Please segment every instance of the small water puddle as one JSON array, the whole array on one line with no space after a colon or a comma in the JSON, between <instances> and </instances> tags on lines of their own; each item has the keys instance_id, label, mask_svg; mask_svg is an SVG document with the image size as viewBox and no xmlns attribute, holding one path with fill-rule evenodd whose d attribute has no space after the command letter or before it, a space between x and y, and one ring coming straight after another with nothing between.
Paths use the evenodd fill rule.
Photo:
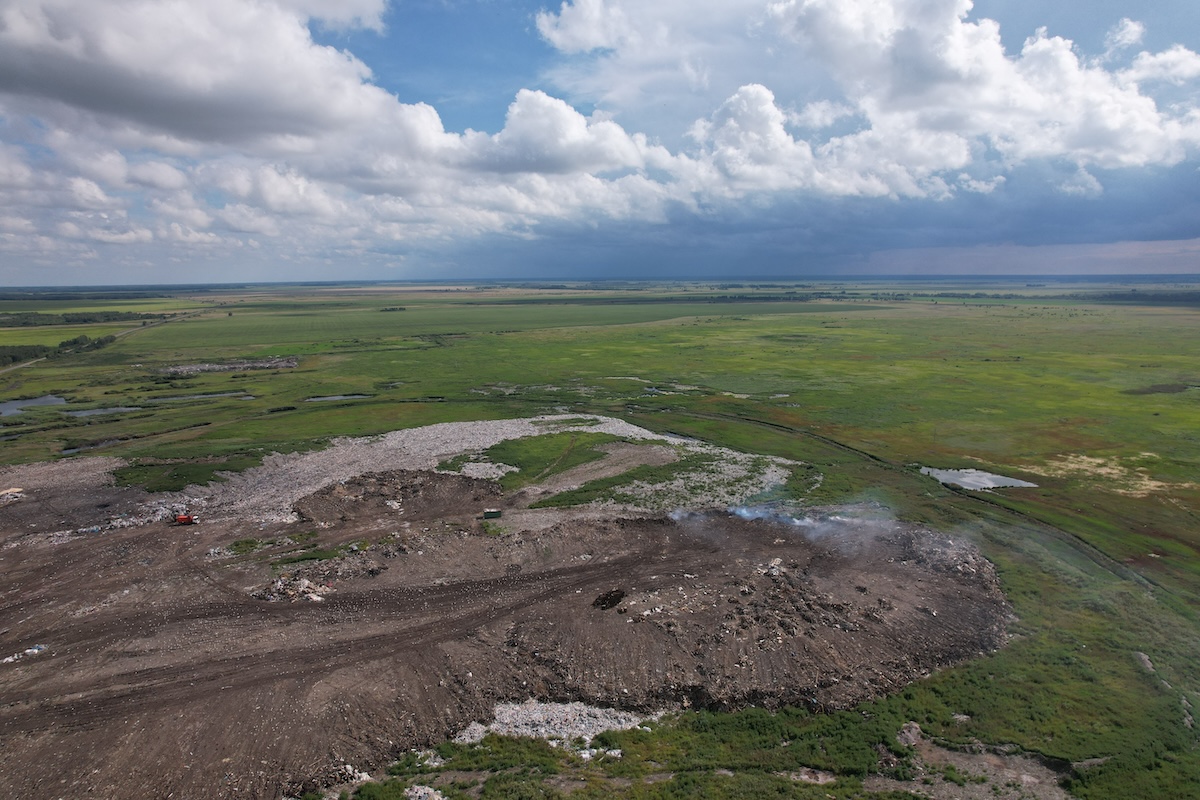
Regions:
<instances>
[{"instance_id":1,"label":"small water puddle","mask_svg":"<svg viewBox=\"0 0 1200 800\"><path fill-rule=\"evenodd\" d=\"M356 399L367 399L371 397L370 395L355 394L351 395L342 395L324 396L307 398L304 402L317 402Z\"/></svg>"},{"instance_id":2,"label":"small water puddle","mask_svg":"<svg viewBox=\"0 0 1200 800\"><path fill-rule=\"evenodd\" d=\"M25 408L30 407L52 406L63 405L67 403L66 399L62 397L54 395L48 395L40 397L29 399L0 402L0 416L9 416L21 413Z\"/></svg>"},{"instance_id":3,"label":"small water puddle","mask_svg":"<svg viewBox=\"0 0 1200 800\"><path fill-rule=\"evenodd\" d=\"M253 396L249 396L244 392L236 391L234 392L199 394L175 396L152 398L148 398L145 402L165 402L215 398L230 397L243 397L246 399L253 399Z\"/></svg>"},{"instance_id":4,"label":"small water puddle","mask_svg":"<svg viewBox=\"0 0 1200 800\"><path fill-rule=\"evenodd\" d=\"M112 439L78 447L64 449L60 451L60 455L71 455L86 451L107 447L116 444L120 443L124 440L118 439Z\"/></svg>"},{"instance_id":5,"label":"small water puddle","mask_svg":"<svg viewBox=\"0 0 1200 800\"><path fill-rule=\"evenodd\" d=\"M969 490L982 490L996 488L1018 487L1025 488L1037 488L1036 484L971 468L965 469L937 469L929 467L921 467L921 473L935 478L945 485L953 484Z\"/></svg>"},{"instance_id":6,"label":"small water puddle","mask_svg":"<svg viewBox=\"0 0 1200 800\"><path fill-rule=\"evenodd\" d=\"M107 414L123 413L142 410L142 407L110 407L104 408L70 411L63 412L74 417L86 417Z\"/></svg>"}]
</instances>

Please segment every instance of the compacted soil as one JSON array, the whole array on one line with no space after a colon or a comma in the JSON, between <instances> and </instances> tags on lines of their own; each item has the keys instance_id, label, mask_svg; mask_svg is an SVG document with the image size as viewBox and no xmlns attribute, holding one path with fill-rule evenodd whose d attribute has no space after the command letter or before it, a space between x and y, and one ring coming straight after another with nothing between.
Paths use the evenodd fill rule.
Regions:
<instances>
[{"instance_id":1,"label":"compacted soil","mask_svg":"<svg viewBox=\"0 0 1200 800\"><path fill-rule=\"evenodd\" d=\"M498 701L572 700L630 709L800 704L819 709L844 707L1003 644L1006 609L991 565L965 542L891 520L874 508L828 509L802 521L767 514L751 520L714 509L657 516L599 509L529 511L527 494L506 498L494 482L418 469L366 473L317 488L294 503L288 521L229 516L180 527L146 514L151 495L111 486L111 463L90 459L10 469L0 479L23 490L0 499L0 657L17 656L0 665L0 770L5 789L25 797L276 798L344 779L346 769L375 770L405 750L443 740L477 720L487 721ZM484 508L503 508L503 517L483 520Z\"/></svg>"}]
</instances>

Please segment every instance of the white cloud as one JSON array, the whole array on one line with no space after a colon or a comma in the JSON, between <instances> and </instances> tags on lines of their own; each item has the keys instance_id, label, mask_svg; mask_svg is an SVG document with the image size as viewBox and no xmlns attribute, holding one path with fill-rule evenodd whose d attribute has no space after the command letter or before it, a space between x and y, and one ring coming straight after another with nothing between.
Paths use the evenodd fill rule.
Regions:
<instances>
[{"instance_id":1,"label":"white cloud","mask_svg":"<svg viewBox=\"0 0 1200 800\"><path fill-rule=\"evenodd\" d=\"M78 225L70 221L62 221L56 225L56 232L61 236L74 239L83 237L83 232Z\"/></svg>"},{"instance_id":2,"label":"white cloud","mask_svg":"<svg viewBox=\"0 0 1200 800\"><path fill-rule=\"evenodd\" d=\"M957 179L957 185L967 191L980 194L990 194L1005 183L1006 179L1004 175L996 176L988 180L976 178L964 173L959 175Z\"/></svg>"},{"instance_id":3,"label":"white cloud","mask_svg":"<svg viewBox=\"0 0 1200 800\"><path fill-rule=\"evenodd\" d=\"M128 170L130 180L148 187L164 190L177 190L182 189L188 185L188 178L184 173L169 164L159 161L148 161L131 165Z\"/></svg>"},{"instance_id":4,"label":"white cloud","mask_svg":"<svg viewBox=\"0 0 1200 800\"><path fill-rule=\"evenodd\" d=\"M614 48L630 37L634 32L623 10L619 7L604 0L575 0L575 2L563 2L558 13L539 12L536 18L537 28L544 38L556 48L567 53L576 53L599 49Z\"/></svg>"},{"instance_id":5,"label":"white cloud","mask_svg":"<svg viewBox=\"0 0 1200 800\"><path fill-rule=\"evenodd\" d=\"M222 242L222 238L213 232L199 231L176 222L171 222L158 232L159 238L169 241L184 244L198 244L207 245L218 244Z\"/></svg>"},{"instance_id":6,"label":"white cloud","mask_svg":"<svg viewBox=\"0 0 1200 800\"><path fill-rule=\"evenodd\" d=\"M150 230L143 228L133 228L122 230L115 230L100 228L87 230L85 236L93 241L101 243L126 245L131 244L143 244L153 241L154 237Z\"/></svg>"},{"instance_id":7,"label":"white cloud","mask_svg":"<svg viewBox=\"0 0 1200 800\"><path fill-rule=\"evenodd\" d=\"M226 206L218 211L216 215L221 220L233 231L271 236L279 235L279 226L270 216L259 210L245 204L235 204Z\"/></svg>"},{"instance_id":8,"label":"white cloud","mask_svg":"<svg viewBox=\"0 0 1200 800\"><path fill-rule=\"evenodd\" d=\"M816 130L827 128L844 118L854 116L857 112L853 107L843 103L838 103L827 100L820 100L806 104L802 110L792 115L790 120L796 125Z\"/></svg>"},{"instance_id":9,"label":"white cloud","mask_svg":"<svg viewBox=\"0 0 1200 800\"><path fill-rule=\"evenodd\" d=\"M1165 51L1153 54L1146 52L1139 53L1129 69L1121 71L1118 75L1123 82L1132 83L1157 80L1179 85L1200 78L1200 55L1179 45L1175 45Z\"/></svg>"},{"instance_id":10,"label":"white cloud","mask_svg":"<svg viewBox=\"0 0 1200 800\"><path fill-rule=\"evenodd\" d=\"M190 192L180 191L149 201L149 207L157 215L179 221L193 228L208 228L212 222L212 216L196 200Z\"/></svg>"},{"instance_id":11,"label":"white cloud","mask_svg":"<svg viewBox=\"0 0 1200 800\"><path fill-rule=\"evenodd\" d=\"M366 82L371 71L352 55L314 44L301 14L276 2L161 0L10 0L0 7L0 92L54 101L165 134L198 141L260 142L285 148L290 136L306 141L330 131L362 124L392 102L386 93ZM332 3L311 2L294 5L334 7Z\"/></svg>"},{"instance_id":12,"label":"white cloud","mask_svg":"<svg viewBox=\"0 0 1200 800\"><path fill-rule=\"evenodd\" d=\"M1010 192L1004 174L1026 162L1045 161L1075 173L1059 190L1090 196L1104 190L1091 170L1177 164L1200 149L1200 115L1193 93L1172 88L1200 81L1200 55L1182 46L1123 57L1120 70L1107 59L1142 42L1145 26L1124 18L1108 33L1105 57L1088 59L1068 40L1039 30L1016 52L1006 52L996 21L970 18L971 0L571 0L536 16L537 32L562 55L547 73L553 91L532 87L515 92L500 132L448 131L433 105L403 102L373 83L372 71L352 54L314 42L309 26L382 30L385 0L0 0L0 120L35 120L0 148L0 218L25 220L11 235L33 238L38 230L84 241L237 245L249 234L271 236L271 247L322 251L330 241L358 253L381 241L441 240L496 231L532 237L548 219L590 224L603 219L665 220L678 208L712 211L752 194L789 193L830 196L947 198L958 192ZM110 212L107 223L70 215L79 210Z\"/></svg>"},{"instance_id":13,"label":"white cloud","mask_svg":"<svg viewBox=\"0 0 1200 800\"><path fill-rule=\"evenodd\" d=\"M68 180L66 185L68 202L72 207L82 209L107 208L113 206L113 201L98 184L91 180L79 176Z\"/></svg>"},{"instance_id":14,"label":"white cloud","mask_svg":"<svg viewBox=\"0 0 1200 800\"><path fill-rule=\"evenodd\" d=\"M1059 184L1059 190L1065 194L1086 197L1095 197L1103 194L1103 187L1098 180L1085 169L1080 167L1073 176Z\"/></svg>"},{"instance_id":15,"label":"white cloud","mask_svg":"<svg viewBox=\"0 0 1200 800\"><path fill-rule=\"evenodd\" d=\"M1069 41L1038 30L1015 56L1006 53L993 20L966 21L970 0L784 0L773 5L773 13L802 46L820 55L849 99L869 118L873 127L951 133L964 138L983 141L1014 164L1031 158L1063 158L1080 163L1113 167L1178 162L1185 151L1169 116L1120 76L1081 60Z\"/></svg>"},{"instance_id":16,"label":"white cloud","mask_svg":"<svg viewBox=\"0 0 1200 800\"><path fill-rule=\"evenodd\" d=\"M35 173L26 162L24 151L17 147L0 142L0 190L7 189L25 188L33 185L35 181Z\"/></svg>"},{"instance_id":17,"label":"white cloud","mask_svg":"<svg viewBox=\"0 0 1200 800\"><path fill-rule=\"evenodd\" d=\"M640 166L642 161L639 145L616 123L603 119L589 120L561 100L539 91L521 90L508 110L504 129L487 141L477 138L470 142L475 150L475 164L482 168L502 172L516 171L545 173L602 172Z\"/></svg>"},{"instance_id":18,"label":"white cloud","mask_svg":"<svg viewBox=\"0 0 1200 800\"><path fill-rule=\"evenodd\" d=\"M1122 18L1107 34L1105 39L1106 57L1110 57L1119 51L1141 43L1146 31L1144 24L1129 18Z\"/></svg>"},{"instance_id":19,"label":"white cloud","mask_svg":"<svg viewBox=\"0 0 1200 800\"><path fill-rule=\"evenodd\" d=\"M277 0L282 7L292 9L308 17L319 21L330 27L341 29L359 27L382 31L383 27L383 17L387 4L387 0Z\"/></svg>"},{"instance_id":20,"label":"white cloud","mask_svg":"<svg viewBox=\"0 0 1200 800\"><path fill-rule=\"evenodd\" d=\"M121 187L125 185L128 172L128 165L124 155L116 149L97 147L95 143L85 141L80 143L77 138L57 130L49 138L49 142L59 153L65 164L72 170L87 178L111 187Z\"/></svg>"},{"instance_id":21,"label":"white cloud","mask_svg":"<svg viewBox=\"0 0 1200 800\"><path fill-rule=\"evenodd\" d=\"M36 231L36 227L31 220L23 217L6 215L0 215L0 231L11 233L32 233Z\"/></svg>"},{"instance_id":22,"label":"white cloud","mask_svg":"<svg viewBox=\"0 0 1200 800\"><path fill-rule=\"evenodd\" d=\"M254 173L255 186L253 195L268 211L309 216L332 220L340 214L341 206L321 185L292 170L286 171L270 167L262 167Z\"/></svg>"}]
</instances>

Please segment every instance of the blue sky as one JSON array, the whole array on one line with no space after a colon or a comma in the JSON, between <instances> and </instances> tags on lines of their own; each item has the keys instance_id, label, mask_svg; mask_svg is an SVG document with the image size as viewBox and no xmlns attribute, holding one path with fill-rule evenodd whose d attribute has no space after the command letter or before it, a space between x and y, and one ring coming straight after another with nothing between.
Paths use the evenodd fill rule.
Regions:
<instances>
[{"instance_id":1,"label":"blue sky","mask_svg":"<svg viewBox=\"0 0 1200 800\"><path fill-rule=\"evenodd\" d=\"M380 279L804 276L846 274L1200 273L1200 11L1194 2L978 0L571 0L554 4L465 0L0 0L0 284L23 285Z\"/></svg>"}]
</instances>

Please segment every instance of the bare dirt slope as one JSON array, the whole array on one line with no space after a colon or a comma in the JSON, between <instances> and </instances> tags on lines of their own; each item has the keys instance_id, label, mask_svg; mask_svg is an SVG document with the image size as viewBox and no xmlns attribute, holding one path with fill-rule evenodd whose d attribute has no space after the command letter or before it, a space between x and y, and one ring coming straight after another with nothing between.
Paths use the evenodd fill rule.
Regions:
<instances>
[{"instance_id":1,"label":"bare dirt slope","mask_svg":"<svg viewBox=\"0 0 1200 800\"><path fill-rule=\"evenodd\" d=\"M404 469L360 475L319 488L294 502L293 523L227 516L187 528L146 522L145 495L104 485L107 472L80 460L78 471L6 472L0 482L26 477L25 495L0 508L0 658L42 643L47 648L0 665L0 764L5 786L28 797L275 798L334 779L347 762L360 770L378 767L405 749L442 739L476 720L487 720L496 701L540 697L650 710L677 703L729 709L745 703L841 707L899 686L922 674L1001 645L1005 607L990 564L964 543L882 518L824 518L806 525L704 512L667 517L521 510L483 527L480 509L509 502L490 481ZM343 548L341 558L286 564L306 548ZM64 533L59 526L69 506L72 522L100 533ZM272 543L252 553L229 545L250 538ZM113 520L133 520L127 528L105 526Z\"/></svg>"}]
</instances>

